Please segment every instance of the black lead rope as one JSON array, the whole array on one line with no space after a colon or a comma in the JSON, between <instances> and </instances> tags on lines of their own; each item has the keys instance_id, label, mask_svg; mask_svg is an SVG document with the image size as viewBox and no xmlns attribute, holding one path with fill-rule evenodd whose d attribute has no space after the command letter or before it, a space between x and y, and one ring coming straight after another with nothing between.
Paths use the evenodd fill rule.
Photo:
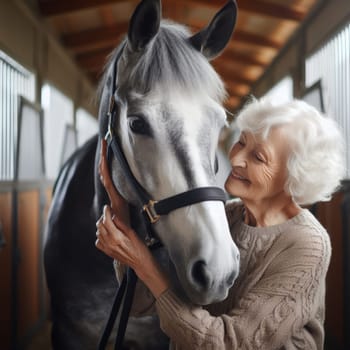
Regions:
<instances>
[{"instance_id":1,"label":"black lead rope","mask_svg":"<svg viewBox=\"0 0 350 350\"><path fill-rule=\"evenodd\" d=\"M98 346L98 350L105 350L110 336L112 332L113 328L121 307L122 306L116 338L114 348L114 350L120 350L122 347L129 316L133 300L136 285L137 281L137 277L133 269L128 267L126 272L123 277L122 281L116 294L112 307L109 318L106 325ZM158 243L157 243L150 247L150 249L154 249L159 247Z\"/></svg>"},{"instance_id":2,"label":"black lead rope","mask_svg":"<svg viewBox=\"0 0 350 350\"><path fill-rule=\"evenodd\" d=\"M106 325L98 346L98 350L104 350L106 347L109 338L111 333L122 302L126 288L127 282L127 278L125 274L115 296L115 297L110 314L109 318Z\"/></svg>"},{"instance_id":3,"label":"black lead rope","mask_svg":"<svg viewBox=\"0 0 350 350\"><path fill-rule=\"evenodd\" d=\"M133 299L137 280L137 277L134 271L129 267L122 280L122 282L115 297L114 303L113 303L109 318L106 325L97 350L104 350L106 347L116 319L120 310L122 303L123 305L120 316L119 325L116 338L114 350L121 349L123 342L127 324Z\"/></svg>"},{"instance_id":4,"label":"black lead rope","mask_svg":"<svg viewBox=\"0 0 350 350\"><path fill-rule=\"evenodd\" d=\"M123 279L126 278L126 291L122 309L120 317L119 325L114 348L116 350L120 350L122 346L127 325L131 307L135 291L136 281L137 283L137 277L134 271L129 267Z\"/></svg>"}]
</instances>

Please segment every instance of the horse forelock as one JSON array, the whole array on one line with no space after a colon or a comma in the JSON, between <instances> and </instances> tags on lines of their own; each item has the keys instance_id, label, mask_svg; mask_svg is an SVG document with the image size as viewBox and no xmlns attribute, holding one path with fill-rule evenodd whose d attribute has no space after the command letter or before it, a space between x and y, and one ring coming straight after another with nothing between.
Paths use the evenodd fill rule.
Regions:
<instances>
[{"instance_id":1,"label":"horse forelock","mask_svg":"<svg viewBox=\"0 0 350 350\"><path fill-rule=\"evenodd\" d=\"M158 34L155 37L146 47L142 52L131 52L126 44L127 38L111 53L105 67L105 71L98 88L98 96L100 97L104 88L110 84L112 68L122 49L124 54L121 56L122 66L121 73L118 73L118 80L117 84L121 84L121 90L126 90L135 89L141 93L146 93L160 86L163 93L171 93L174 89L185 90L189 93L200 94L205 95L221 104L226 96L226 91L222 80L205 57L191 45L188 39L192 35L188 29L184 26L167 20L162 20Z\"/></svg>"},{"instance_id":2,"label":"horse forelock","mask_svg":"<svg viewBox=\"0 0 350 350\"><path fill-rule=\"evenodd\" d=\"M164 92L170 92L175 89L184 90L193 93L206 95L218 102L221 103L225 96L225 89L222 81L205 57L192 46L188 39L191 35L187 28L181 25L168 21L162 21L158 34L154 39L146 48L142 55L138 59L136 64L131 67L129 79L129 83L134 86L138 86L142 92L150 91L160 85Z\"/></svg>"}]
</instances>

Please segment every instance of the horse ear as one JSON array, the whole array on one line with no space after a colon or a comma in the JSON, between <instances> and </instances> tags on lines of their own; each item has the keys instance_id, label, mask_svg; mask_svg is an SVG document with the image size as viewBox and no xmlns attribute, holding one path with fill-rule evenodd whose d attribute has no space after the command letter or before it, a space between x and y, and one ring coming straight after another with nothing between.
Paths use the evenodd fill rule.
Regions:
<instances>
[{"instance_id":1,"label":"horse ear","mask_svg":"<svg viewBox=\"0 0 350 350\"><path fill-rule=\"evenodd\" d=\"M146 46L158 32L160 24L161 12L161 7L160 0L143 0L137 7L134 12L131 19L129 24L128 35L128 40L130 47L133 51L138 51L144 49Z\"/></svg>"},{"instance_id":2,"label":"horse ear","mask_svg":"<svg viewBox=\"0 0 350 350\"><path fill-rule=\"evenodd\" d=\"M212 20L208 26L201 31L197 33L189 39L191 43L198 51L202 52L205 57L210 60L218 56L222 51L225 47L229 41L233 32L236 21L237 13L237 6L235 0L230 0L215 16Z\"/></svg>"}]
</instances>

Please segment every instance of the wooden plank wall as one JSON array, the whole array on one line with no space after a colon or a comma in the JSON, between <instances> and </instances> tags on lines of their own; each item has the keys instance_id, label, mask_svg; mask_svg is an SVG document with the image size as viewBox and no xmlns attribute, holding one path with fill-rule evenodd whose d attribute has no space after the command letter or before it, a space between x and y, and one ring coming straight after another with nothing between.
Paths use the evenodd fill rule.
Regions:
<instances>
[{"instance_id":1,"label":"wooden plank wall","mask_svg":"<svg viewBox=\"0 0 350 350\"><path fill-rule=\"evenodd\" d=\"M346 326L345 322L346 318L345 311L345 287L346 277L344 271L345 260L350 258L344 254L344 235L349 235L350 232L346 233L343 226L343 215L350 215L350 213L346 213L342 212L342 208L345 192L341 191L334 195L331 201L317 204L315 214L318 219L327 230L330 236L332 247L332 255L327 277L326 300L326 319L325 323L326 339L326 350L340 350L347 349L345 345L346 336L345 332Z\"/></svg>"},{"instance_id":2,"label":"wooden plank wall","mask_svg":"<svg viewBox=\"0 0 350 350\"><path fill-rule=\"evenodd\" d=\"M0 319L1 325L0 329L1 349L24 349L30 343L32 338L43 326L47 319L49 312L48 294L44 278L42 253L44 241L44 227L51 199L51 185L31 184L15 191L13 186L3 188L0 183L0 220L3 228L6 244L0 252L0 279L1 283L0 292Z\"/></svg>"},{"instance_id":3,"label":"wooden plank wall","mask_svg":"<svg viewBox=\"0 0 350 350\"><path fill-rule=\"evenodd\" d=\"M11 238L12 232L12 208L13 204L11 191L6 192L0 192L0 219L6 244L0 251L0 279L1 283L0 292L0 325L1 323L0 332L1 346L4 349L10 349L10 342L11 304L11 296L12 258L12 242Z\"/></svg>"},{"instance_id":4,"label":"wooden plank wall","mask_svg":"<svg viewBox=\"0 0 350 350\"><path fill-rule=\"evenodd\" d=\"M40 322L41 314L40 287L42 275L41 273L41 245L40 218L40 195L39 190L35 190L21 191L18 195L18 247L19 251L18 280L18 334L19 338L23 338L32 326Z\"/></svg>"}]
</instances>

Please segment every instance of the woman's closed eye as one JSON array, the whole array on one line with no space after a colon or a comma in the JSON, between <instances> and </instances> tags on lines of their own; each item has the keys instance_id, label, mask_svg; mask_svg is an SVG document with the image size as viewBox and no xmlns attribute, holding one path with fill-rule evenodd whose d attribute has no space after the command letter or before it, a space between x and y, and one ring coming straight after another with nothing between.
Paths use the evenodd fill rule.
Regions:
<instances>
[{"instance_id":1,"label":"woman's closed eye","mask_svg":"<svg viewBox=\"0 0 350 350\"><path fill-rule=\"evenodd\" d=\"M254 155L256 159L260 162L265 162L265 161L264 157L260 154L259 153L255 153Z\"/></svg>"}]
</instances>

